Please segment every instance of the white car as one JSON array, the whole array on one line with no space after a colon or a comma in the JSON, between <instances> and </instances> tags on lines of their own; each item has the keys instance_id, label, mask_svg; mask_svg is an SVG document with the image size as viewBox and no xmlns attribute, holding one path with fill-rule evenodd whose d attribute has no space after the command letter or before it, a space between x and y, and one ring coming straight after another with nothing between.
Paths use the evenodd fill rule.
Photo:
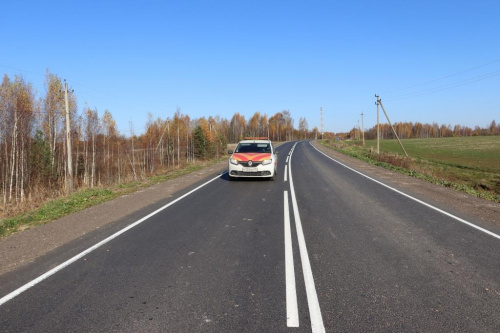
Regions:
<instances>
[{"instance_id":1,"label":"white car","mask_svg":"<svg viewBox=\"0 0 500 333\"><path fill-rule=\"evenodd\" d=\"M277 153L269 138L257 137L255 138L246 138L238 143L234 151L230 150L228 153L231 155L228 162L228 172L229 180L233 180L240 177L250 177L269 178L270 180L274 180L277 173Z\"/></svg>"}]
</instances>

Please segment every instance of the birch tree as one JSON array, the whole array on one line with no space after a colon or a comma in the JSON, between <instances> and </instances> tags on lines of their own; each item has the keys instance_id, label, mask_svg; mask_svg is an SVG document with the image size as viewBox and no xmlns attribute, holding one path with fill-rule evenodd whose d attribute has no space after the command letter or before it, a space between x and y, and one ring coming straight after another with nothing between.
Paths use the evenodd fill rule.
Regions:
<instances>
[{"instance_id":1,"label":"birch tree","mask_svg":"<svg viewBox=\"0 0 500 333\"><path fill-rule=\"evenodd\" d=\"M117 135L116 124L110 111L106 109L101 120L103 132L103 149L105 149L105 157L104 162L106 169L106 181L111 184L113 177L112 169L113 157L113 145L115 144Z\"/></svg>"},{"instance_id":2,"label":"birch tree","mask_svg":"<svg viewBox=\"0 0 500 333\"><path fill-rule=\"evenodd\" d=\"M60 79L58 76L51 74L47 69L45 79L45 85L46 93L42 103L42 116L43 114L42 124L43 132L48 139L52 156L52 166L54 169L55 165L56 150L57 144L58 130L63 129L63 118L62 118L64 107L64 98L63 87Z\"/></svg>"}]
</instances>

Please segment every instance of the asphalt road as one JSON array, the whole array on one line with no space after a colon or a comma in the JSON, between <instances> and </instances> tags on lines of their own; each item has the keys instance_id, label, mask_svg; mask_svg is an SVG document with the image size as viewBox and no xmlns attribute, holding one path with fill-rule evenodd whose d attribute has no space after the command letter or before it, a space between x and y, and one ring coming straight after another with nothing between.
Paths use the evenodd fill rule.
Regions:
<instances>
[{"instance_id":1,"label":"asphalt road","mask_svg":"<svg viewBox=\"0 0 500 333\"><path fill-rule=\"evenodd\" d=\"M407 332L500 332L500 236L476 229L455 218L384 186L345 167L318 152L307 142L285 144L279 147L279 174L276 181L248 180L229 182L226 173L204 181L176 196L136 214L136 224L122 223L132 227L90 251L74 258L74 262L57 266L88 247L89 239L74 242L48 255L39 263L0 278L0 296L9 295L0 301L0 332ZM99 241L118 230L116 225L93 235ZM13 291L47 271L51 272L25 290Z\"/></svg>"}]
</instances>

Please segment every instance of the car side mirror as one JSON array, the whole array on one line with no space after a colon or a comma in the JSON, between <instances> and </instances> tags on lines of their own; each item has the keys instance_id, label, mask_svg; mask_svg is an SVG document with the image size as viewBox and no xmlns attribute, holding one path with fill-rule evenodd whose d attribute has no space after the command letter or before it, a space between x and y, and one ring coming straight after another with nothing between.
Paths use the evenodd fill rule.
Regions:
<instances>
[{"instance_id":1,"label":"car side mirror","mask_svg":"<svg viewBox=\"0 0 500 333\"><path fill-rule=\"evenodd\" d=\"M233 150L229 150L228 153L229 155L233 154Z\"/></svg>"}]
</instances>

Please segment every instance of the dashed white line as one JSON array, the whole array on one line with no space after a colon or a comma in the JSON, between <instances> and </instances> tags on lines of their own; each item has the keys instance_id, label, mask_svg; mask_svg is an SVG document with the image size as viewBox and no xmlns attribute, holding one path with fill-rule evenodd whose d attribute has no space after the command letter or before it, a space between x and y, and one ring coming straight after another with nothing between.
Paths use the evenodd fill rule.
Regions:
<instances>
[{"instance_id":1,"label":"dashed white line","mask_svg":"<svg viewBox=\"0 0 500 333\"><path fill-rule=\"evenodd\" d=\"M287 326L288 327L299 327L299 321L297 299L295 277L291 232L288 195L288 191L284 191L284 221L285 243L285 261L286 283Z\"/></svg>"},{"instance_id":2,"label":"dashed white line","mask_svg":"<svg viewBox=\"0 0 500 333\"><path fill-rule=\"evenodd\" d=\"M285 165L284 174L284 182L288 181L287 180L288 174L287 176L288 170L287 172L288 168L287 170L287 165Z\"/></svg>"}]
</instances>

